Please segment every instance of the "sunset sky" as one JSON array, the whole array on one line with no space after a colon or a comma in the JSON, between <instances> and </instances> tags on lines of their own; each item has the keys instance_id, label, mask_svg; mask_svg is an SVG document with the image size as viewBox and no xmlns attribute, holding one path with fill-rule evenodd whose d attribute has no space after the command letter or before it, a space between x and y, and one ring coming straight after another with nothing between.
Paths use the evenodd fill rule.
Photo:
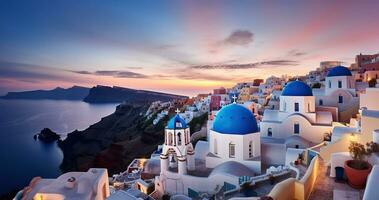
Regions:
<instances>
[{"instance_id":1,"label":"sunset sky","mask_svg":"<svg viewBox=\"0 0 379 200\"><path fill-rule=\"evenodd\" d=\"M302 75L318 67L320 61L333 60L343 61L347 67L360 52L368 54L379 52L379 1L348 1L344 0L330 1L266 1L169 1L86 0L44 0L2 0L0 4L0 96L9 91L17 91L39 89L51 89L57 87L69 87L73 85L90 86L101 84L168 92L189 95L205 92L220 86L228 87L242 81L251 81L255 78L265 78L271 75Z\"/></svg>"}]
</instances>

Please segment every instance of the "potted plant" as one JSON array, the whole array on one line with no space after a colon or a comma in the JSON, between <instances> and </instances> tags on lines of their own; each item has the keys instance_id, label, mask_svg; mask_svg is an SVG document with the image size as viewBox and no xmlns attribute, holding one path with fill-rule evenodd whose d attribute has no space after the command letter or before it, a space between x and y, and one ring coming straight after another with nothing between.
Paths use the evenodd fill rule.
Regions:
<instances>
[{"instance_id":1,"label":"potted plant","mask_svg":"<svg viewBox=\"0 0 379 200\"><path fill-rule=\"evenodd\" d=\"M354 160L349 160L345 161L344 166L345 171L348 181L349 185L357 189L361 189L365 187L366 181L369 174L371 172L372 166L371 164L364 160L365 156L371 153L371 150L369 146L367 151L364 145L357 142L352 141L349 146L349 150L350 154L353 159Z\"/></svg>"}]
</instances>

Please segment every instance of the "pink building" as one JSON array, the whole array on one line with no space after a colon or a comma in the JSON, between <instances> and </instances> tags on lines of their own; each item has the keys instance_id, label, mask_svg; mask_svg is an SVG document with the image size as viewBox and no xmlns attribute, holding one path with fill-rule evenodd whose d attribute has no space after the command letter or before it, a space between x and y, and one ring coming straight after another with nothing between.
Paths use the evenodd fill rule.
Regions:
<instances>
[{"instance_id":1,"label":"pink building","mask_svg":"<svg viewBox=\"0 0 379 200\"><path fill-rule=\"evenodd\" d=\"M210 104L210 108L211 112L213 110L219 110L220 108L221 96L216 95L212 95L211 97Z\"/></svg>"}]
</instances>

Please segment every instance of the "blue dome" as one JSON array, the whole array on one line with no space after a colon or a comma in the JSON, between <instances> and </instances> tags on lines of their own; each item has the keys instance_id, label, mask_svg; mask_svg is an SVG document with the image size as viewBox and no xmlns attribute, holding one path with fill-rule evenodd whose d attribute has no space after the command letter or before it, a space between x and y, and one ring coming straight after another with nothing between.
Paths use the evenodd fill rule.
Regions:
<instances>
[{"instance_id":1,"label":"blue dome","mask_svg":"<svg viewBox=\"0 0 379 200\"><path fill-rule=\"evenodd\" d=\"M183 129L187 128L187 125L184 119L178 114L177 114L172 118L170 119L166 128L171 129Z\"/></svg>"},{"instance_id":2,"label":"blue dome","mask_svg":"<svg viewBox=\"0 0 379 200\"><path fill-rule=\"evenodd\" d=\"M313 96L312 89L305 83L301 81L295 80L297 81L292 81L290 82L285 86L281 95L284 96Z\"/></svg>"},{"instance_id":3,"label":"blue dome","mask_svg":"<svg viewBox=\"0 0 379 200\"><path fill-rule=\"evenodd\" d=\"M246 108L240 105L234 103L223 107L216 115L213 125L213 131L223 134L230 134L241 135L258 132L258 128L256 120L253 114Z\"/></svg>"},{"instance_id":4,"label":"blue dome","mask_svg":"<svg viewBox=\"0 0 379 200\"><path fill-rule=\"evenodd\" d=\"M352 76L351 72L348 68L341 66L337 66L335 67L330 69L327 74L327 77L340 76Z\"/></svg>"}]
</instances>

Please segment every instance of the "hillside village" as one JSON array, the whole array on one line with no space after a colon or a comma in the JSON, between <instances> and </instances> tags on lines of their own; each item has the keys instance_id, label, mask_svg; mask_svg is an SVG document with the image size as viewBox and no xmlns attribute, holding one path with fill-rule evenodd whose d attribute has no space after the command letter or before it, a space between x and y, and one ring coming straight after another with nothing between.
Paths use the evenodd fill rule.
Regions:
<instances>
[{"instance_id":1,"label":"hillside village","mask_svg":"<svg viewBox=\"0 0 379 200\"><path fill-rule=\"evenodd\" d=\"M379 54L371 55L358 54L353 64L346 66L340 61L323 61L317 69L303 76L292 77L285 75L278 77L271 76L266 79L255 79L250 82L238 83L232 88L219 87L208 94L199 94L195 97L169 102L154 101L143 115L154 126L165 120L164 140L149 157L135 158L123 172L109 176L107 168L91 168L84 172L68 172L54 179L35 178L22 190L16 195L15 199L107 199L111 200L128 199L296 199L376 199L379 193L376 189L379 178L379 111ZM365 156L364 170L356 171L352 166ZM192 126L194 120L203 119L204 123L195 123L197 127Z\"/></svg>"}]
</instances>

